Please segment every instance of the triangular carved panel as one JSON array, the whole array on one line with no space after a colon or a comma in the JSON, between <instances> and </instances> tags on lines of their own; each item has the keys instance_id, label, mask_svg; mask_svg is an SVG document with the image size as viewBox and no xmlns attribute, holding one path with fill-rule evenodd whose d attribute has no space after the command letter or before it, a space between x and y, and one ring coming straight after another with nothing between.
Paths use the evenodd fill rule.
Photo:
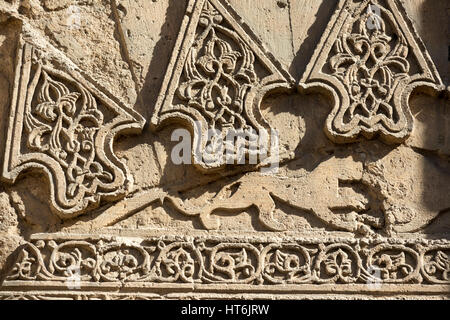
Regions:
<instances>
[{"instance_id":1,"label":"triangular carved panel","mask_svg":"<svg viewBox=\"0 0 450 320\"><path fill-rule=\"evenodd\" d=\"M331 140L338 143L353 142L361 136L371 139L379 135L387 143L396 143L404 141L413 130L413 119L408 103L411 92L418 87L429 87L439 90L442 83L434 65L422 41L418 35L401 2L397 0L361 0L357 1L341 0L338 6L338 11L332 19L300 83L300 89L321 88L333 95L334 107L327 120L325 131Z\"/></svg>"},{"instance_id":2,"label":"triangular carved panel","mask_svg":"<svg viewBox=\"0 0 450 320\"><path fill-rule=\"evenodd\" d=\"M207 150L208 142L208 130L212 129L220 132L223 142L232 130L259 134L263 129L270 134L271 128L260 112L260 104L265 95L276 90L284 90L292 87L292 81L289 75L270 54L266 52L252 33L237 22L236 14L224 1L214 0L191 0L175 46L152 121L153 129L159 128L164 122L180 122L186 124L193 132L193 145L195 150ZM201 153L193 152L193 163L202 170L222 168L225 162L221 160L213 162L206 161ZM245 152L250 153L252 149L247 146Z\"/></svg>"},{"instance_id":3,"label":"triangular carved panel","mask_svg":"<svg viewBox=\"0 0 450 320\"><path fill-rule=\"evenodd\" d=\"M23 171L36 170L47 173L50 184L51 208L61 218L72 218L98 206L101 200L111 200L123 197L132 185L133 179L126 167L113 153L113 140L118 133L137 133L143 128L144 120L140 115L124 106L120 106L107 97L80 76L56 70L41 58L42 54L31 45L21 41L17 56L16 76L13 96L3 172L3 180L13 183Z\"/></svg>"}]
</instances>

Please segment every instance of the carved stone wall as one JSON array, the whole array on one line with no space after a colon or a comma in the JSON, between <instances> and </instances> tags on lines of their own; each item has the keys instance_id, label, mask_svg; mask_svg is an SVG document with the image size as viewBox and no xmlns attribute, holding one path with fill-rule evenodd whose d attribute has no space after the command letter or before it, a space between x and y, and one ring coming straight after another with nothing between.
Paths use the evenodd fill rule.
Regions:
<instances>
[{"instance_id":1,"label":"carved stone wall","mask_svg":"<svg viewBox=\"0 0 450 320\"><path fill-rule=\"evenodd\" d=\"M29 299L296 298L445 298L450 298L450 47L450 3L444 0L257 0L211 0L0 0L0 299Z\"/></svg>"}]
</instances>

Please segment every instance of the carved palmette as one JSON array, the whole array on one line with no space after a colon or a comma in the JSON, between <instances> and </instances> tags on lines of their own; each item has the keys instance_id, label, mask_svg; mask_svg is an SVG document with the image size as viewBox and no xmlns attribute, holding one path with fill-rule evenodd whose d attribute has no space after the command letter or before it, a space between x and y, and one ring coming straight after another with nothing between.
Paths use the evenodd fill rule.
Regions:
<instances>
[{"instance_id":1,"label":"carved palmette","mask_svg":"<svg viewBox=\"0 0 450 320\"><path fill-rule=\"evenodd\" d=\"M193 163L203 170L222 168L224 160L209 161L205 151L216 148L217 140L225 141L232 132L245 134L249 140L261 138L262 131L270 135L272 129L260 113L260 103L265 95L276 90L291 88L292 81L288 73L282 70L276 60L261 47L255 36L238 23L232 10L226 3L218 0L191 0L173 53L151 123L153 129L159 128L165 122L176 122L186 124L193 133ZM244 153L260 152L270 153L270 136L264 148L255 151L246 143Z\"/></svg>"},{"instance_id":2,"label":"carved palmette","mask_svg":"<svg viewBox=\"0 0 450 320\"><path fill-rule=\"evenodd\" d=\"M117 105L85 80L47 66L40 57L40 52L29 44L21 43L18 51L15 86L11 109L5 158L3 169L3 179L13 183L22 171L35 170L47 173L50 184L51 209L62 218L73 218L99 205L102 199L116 199L125 196L131 185L133 180L124 163L113 154L112 146L115 136L122 131L139 132L145 121L133 110Z\"/></svg>"},{"instance_id":3,"label":"carved palmette","mask_svg":"<svg viewBox=\"0 0 450 320\"><path fill-rule=\"evenodd\" d=\"M300 83L300 90L315 88L327 92L334 99L334 107L327 120L325 131L331 140L338 143L352 142L362 136L370 139L380 135L383 140L389 143L403 142L413 130L413 119L408 103L411 92L418 87L429 87L439 90L442 83L436 69L404 8L402 2L395 0L361 0L357 1L341 0L336 14L331 21Z\"/></svg>"}]
</instances>

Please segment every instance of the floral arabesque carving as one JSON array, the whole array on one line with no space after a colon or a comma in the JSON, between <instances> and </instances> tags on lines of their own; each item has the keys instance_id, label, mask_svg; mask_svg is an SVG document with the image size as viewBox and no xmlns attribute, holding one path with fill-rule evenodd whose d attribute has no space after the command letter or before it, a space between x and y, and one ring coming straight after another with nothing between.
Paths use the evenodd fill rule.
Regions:
<instances>
[{"instance_id":1,"label":"floral arabesque carving","mask_svg":"<svg viewBox=\"0 0 450 320\"><path fill-rule=\"evenodd\" d=\"M245 118L244 109L244 100L251 88L257 86L257 77L254 66L255 56L249 47L240 38L236 32L223 26L224 17L207 1L200 17L199 25L205 29L197 37L188 55L183 73L183 78L177 91L178 97L203 115L212 129L219 129L230 127L237 129L245 129L250 125Z\"/></svg>"},{"instance_id":2,"label":"floral arabesque carving","mask_svg":"<svg viewBox=\"0 0 450 320\"><path fill-rule=\"evenodd\" d=\"M429 279L438 283L448 283L450 279L450 251L448 247L444 246L436 245L428 250L427 252L423 252L421 258L419 258L423 260L422 269L425 278Z\"/></svg>"},{"instance_id":3,"label":"floral arabesque carving","mask_svg":"<svg viewBox=\"0 0 450 320\"><path fill-rule=\"evenodd\" d=\"M132 179L124 163L113 154L112 145L115 136L122 131L137 132L142 128L144 120L135 112L125 107L120 107L83 79L75 78L68 74L54 69L42 61L40 52L28 44L22 44L19 49L15 88L11 111L11 120L8 131L7 149L3 172L3 178L10 182L14 182L22 171L31 169L46 172L50 182L51 209L62 218L73 218L99 205L101 199L112 200L125 196L132 184Z\"/></svg>"},{"instance_id":4,"label":"floral arabesque carving","mask_svg":"<svg viewBox=\"0 0 450 320\"><path fill-rule=\"evenodd\" d=\"M396 0L361 0L356 2L341 0L338 11L330 23L330 27L324 36L300 84L301 89L315 88L331 94L335 104L327 120L325 131L334 142L341 143L353 142L361 136L371 139L379 135L387 142L400 142L405 140L413 131L413 119L409 106L409 96L416 87L429 87L440 91L442 83L434 65L406 13L402 3Z\"/></svg>"},{"instance_id":5,"label":"floral arabesque carving","mask_svg":"<svg viewBox=\"0 0 450 320\"><path fill-rule=\"evenodd\" d=\"M330 240L324 243L316 240L300 239L284 243L278 243L259 241L234 242L226 239L198 239L188 241L153 238L132 243L115 240L102 240L78 241L57 239L53 240L35 240L22 248L14 266L6 280L5 285L19 283L32 285L34 281L55 282L64 282L72 278L76 269L82 284L119 282L126 283L159 283L238 284L252 286L263 285L346 284L449 284L448 274L449 270L448 257L450 246L442 241L416 244L414 240L408 241L363 239L359 240L343 239Z\"/></svg>"},{"instance_id":6,"label":"floral arabesque carving","mask_svg":"<svg viewBox=\"0 0 450 320\"><path fill-rule=\"evenodd\" d=\"M203 170L222 168L226 163L239 161L242 154L235 154L234 146L224 144L223 155L215 155L220 146L231 135L240 134L249 138L242 141L244 155L257 155L259 163L270 156L272 145L270 136L272 129L260 113L259 105L265 95L276 90L285 90L291 87L291 77L280 68L273 58L262 50L254 36L237 22L228 6L217 0L192 1L188 6L194 10L188 12L170 63L152 121L153 128L157 129L167 122L185 123L193 133L193 163ZM260 149L255 151L251 146L250 141L259 140Z\"/></svg>"}]
</instances>

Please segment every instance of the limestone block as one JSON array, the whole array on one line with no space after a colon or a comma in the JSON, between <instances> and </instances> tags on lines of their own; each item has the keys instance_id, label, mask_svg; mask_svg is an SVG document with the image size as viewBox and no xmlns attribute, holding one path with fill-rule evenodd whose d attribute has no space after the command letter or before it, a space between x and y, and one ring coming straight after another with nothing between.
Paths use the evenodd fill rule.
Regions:
<instances>
[{"instance_id":1,"label":"limestone block","mask_svg":"<svg viewBox=\"0 0 450 320\"><path fill-rule=\"evenodd\" d=\"M450 282L450 182L449 1L443 0L91 0L0 0L0 299L233 299L245 297L251 299L448 299Z\"/></svg>"}]
</instances>

